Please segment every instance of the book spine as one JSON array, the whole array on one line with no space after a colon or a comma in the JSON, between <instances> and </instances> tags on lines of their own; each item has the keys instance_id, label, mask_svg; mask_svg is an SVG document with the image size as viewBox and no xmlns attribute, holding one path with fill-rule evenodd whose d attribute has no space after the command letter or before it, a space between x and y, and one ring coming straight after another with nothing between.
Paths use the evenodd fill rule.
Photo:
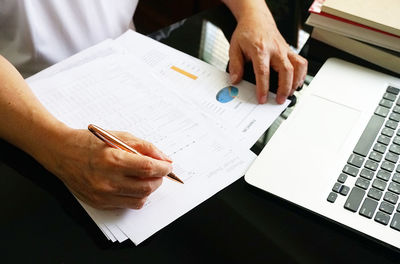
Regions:
<instances>
[{"instance_id":1,"label":"book spine","mask_svg":"<svg viewBox=\"0 0 400 264\"><path fill-rule=\"evenodd\" d=\"M322 42L351 54L358 57L399 74L400 74L400 57L369 45L365 43L346 37L321 29L315 28L312 33L311 37Z\"/></svg>"},{"instance_id":2,"label":"book spine","mask_svg":"<svg viewBox=\"0 0 400 264\"><path fill-rule=\"evenodd\" d=\"M348 19L331 14L322 11L322 7L325 0L315 0L309 9L309 12L312 13L326 17L333 19L360 27L371 30L397 38L400 40L400 35L398 35L372 27L359 23L353 21Z\"/></svg>"},{"instance_id":3,"label":"book spine","mask_svg":"<svg viewBox=\"0 0 400 264\"><path fill-rule=\"evenodd\" d=\"M350 1L346 0L342 1L338 1L339 3L349 5L350 9L348 9L339 5L334 5L335 0L330 1L326 1L321 7L321 13L329 14L344 19L366 26L392 34L396 36L400 36L400 28L394 25L399 25L398 23L394 24L387 24L382 20L378 20L373 16L364 17L361 13L359 16L355 10L361 9L362 10L366 8L363 5L363 0L355 1ZM396 4L392 3L396 6L393 6L393 11L390 11L390 17L393 16L398 9ZM382 6L378 0L371 0L367 2L374 2L378 6ZM386 13L381 13L383 20ZM388 10L390 10L391 6L384 7ZM370 10L373 9L373 5L369 6ZM374 10L377 12L381 12Z\"/></svg>"},{"instance_id":4,"label":"book spine","mask_svg":"<svg viewBox=\"0 0 400 264\"><path fill-rule=\"evenodd\" d=\"M330 18L311 13L305 23L315 28L319 28L330 31L334 33L338 34L355 39L388 49L393 51L400 52L400 41L395 37L378 32L369 30L365 28L355 26L338 20L334 20Z\"/></svg>"}]
</instances>

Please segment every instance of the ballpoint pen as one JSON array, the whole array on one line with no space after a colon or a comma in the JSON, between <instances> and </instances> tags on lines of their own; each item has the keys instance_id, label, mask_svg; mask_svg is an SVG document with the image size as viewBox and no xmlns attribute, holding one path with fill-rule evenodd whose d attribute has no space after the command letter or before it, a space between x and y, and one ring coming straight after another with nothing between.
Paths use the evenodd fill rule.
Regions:
<instances>
[{"instance_id":1,"label":"ballpoint pen","mask_svg":"<svg viewBox=\"0 0 400 264\"><path fill-rule=\"evenodd\" d=\"M97 137L110 146L119 149L124 150L131 153L136 154L140 156L144 156L142 154L124 142L122 140L111 134L105 130L95 125L89 123L88 130L91 132ZM174 173L170 172L167 176L169 178L175 181L183 184L183 181L177 177Z\"/></svg>"}]
</instances>

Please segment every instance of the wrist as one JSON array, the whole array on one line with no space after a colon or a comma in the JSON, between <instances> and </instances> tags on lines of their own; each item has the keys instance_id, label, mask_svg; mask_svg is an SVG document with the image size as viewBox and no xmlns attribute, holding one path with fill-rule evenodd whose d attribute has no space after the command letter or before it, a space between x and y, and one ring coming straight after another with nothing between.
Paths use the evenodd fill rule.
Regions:
<instances>
[{"instance_id":1,"label":"wrist","mask_svg":"<svg viewBox=\"0 0 400 264\"><path fill-rule=\"evenodd\" d=\"M260 16L260 15L268 18L268 19L273 21L272 15L271 14L265 2L265 0L223 0L223 1L228 7L231 11L239 24L242 20L250 18L254 16Z\"/></svg>"},{"instance_id":2,"label":"wrist","mask_svg":"<svg viewBox=\"0 0 400 264\"><path fill-rule=\"evenodd\" d=\"M52 163L52 161L55 157L57 152L64 150L64 144L73 132L74 130L58 120L55 120L45 126L36 127L36 131L32 131L32 144L29 145L26 150L31 156L41 163L47 168L46 164Z\"/></svg>"}]
</instances>

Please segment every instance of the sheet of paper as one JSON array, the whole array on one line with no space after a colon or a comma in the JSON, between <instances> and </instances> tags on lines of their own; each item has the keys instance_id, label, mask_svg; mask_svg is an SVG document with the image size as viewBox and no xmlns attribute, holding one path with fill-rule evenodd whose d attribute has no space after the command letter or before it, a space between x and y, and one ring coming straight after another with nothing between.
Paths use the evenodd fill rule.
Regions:
<instances>
[{"instance_id":1,"label":"sheet of paper","mask_svg":"<svg viewBox=\"0 0 400 264\"><path fill-rule=\"evenodd\" d=\"M68 69L79 66L98 58L112 54L116 53L114 42L115 41L111 39L107 39L91 47L81 51L78 53L62 61L53 65L30 77L26 79L29 83L37 79L42 79Z\"/></svg>"},{"instance_id":2,"label":"sheet of paper","mask_svg":"<svg viewBox=\"0 0 400 264\"><path fill-rule=\"evenodd\" d=\"M98 226L107 238L113 242L118 241L118 242L122 242L128 239L128 238L123 231L118 228L115 224L108 222L104 221L104 219L102 215L98 216L100 211L88 206L84 203L78 199L77 199L88 214Z\"/></svg>"},{"instance_id":3,"label":"sheet of paper","mask_svg":"<svg viewBox=\"0 0 400 264\"><path fill-rule=\"evenodd\" d=\"M30 86L39 99L51 113L71 127L85 129L90 122L106 129L127 131L154 144L174 160L174 172L186 183L182 185L165 179L161 187L150 196L142 210L99 211L84 204L84 207L107 236L112 240L123 240L126 234L136 245L243 175L255 156L248 150L238 149L232 137L222 132L200 112L196 111L188 104L189 100L183 100L172 88L165 85L149 73L148 66L133 56L112 54L101 57L68 70L64 70L45 78L34 78L29 81Z\"/></svg>"},{"instance_id":4,"label":"sheet of paper","mask_svg":"<svg viewBox=\"0 0 400 264\"><path fill-rule=\"evenodd\" d=\"M43 71L27 80L39 99L51 113L71 127L86 129L90 122L107 129L127 131L154 144L174 160L174 171L186 184L181 185L165 178L160 188L150 196L142 210L126 210L104 211L98 210L80 202L90 216L109 240L122 242L128 238L138 244L243 175L255 156L249 149L287 105L275 105L272 95L268 104L258 105L255 96L254 85L244 82L234 87L230 86L228 75L201 61L133 32L129 31L116 41L107 40Z\"/></svg>"},{"instance_id":5,"label":"sheet of paper","mask_svg":"<svg viewBox=\"0 0 400 264\"><path fill-rule=\"evenodd\" d=\"M232 134L238 143L245 149L249 149L288 105L289 101L282 105L276 104L274 94L270 93L268 104L258 105L255 90L255 85L245 81L243 81L237 85L231 86L229 75L202 61L151 39L133 31L128 31L124 34L114 41L121 46L121 52L126 52L135 56L141 61L149 66L155 78L158 78L180 95L190 101L193 108L199 109L212 120L227 134Z\"/></svg>"}]
</instances>

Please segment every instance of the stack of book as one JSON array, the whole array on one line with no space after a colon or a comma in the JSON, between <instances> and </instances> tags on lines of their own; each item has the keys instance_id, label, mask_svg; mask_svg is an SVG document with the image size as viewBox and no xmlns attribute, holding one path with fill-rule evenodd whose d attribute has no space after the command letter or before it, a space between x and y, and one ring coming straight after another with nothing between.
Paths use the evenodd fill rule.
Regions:
<instances>
[{"instance_id":1,"label":"stack of book","mask_svg":"<svg viewBox=\"0 0 400 264\"><path fill-rule=\"evenodd\" d=\"M394 72L400 75L400 0L315 0L309 9L310 15L305 23L314 27L311 37L339 49L389 70Z\"/></svg>"}]
</instances>

